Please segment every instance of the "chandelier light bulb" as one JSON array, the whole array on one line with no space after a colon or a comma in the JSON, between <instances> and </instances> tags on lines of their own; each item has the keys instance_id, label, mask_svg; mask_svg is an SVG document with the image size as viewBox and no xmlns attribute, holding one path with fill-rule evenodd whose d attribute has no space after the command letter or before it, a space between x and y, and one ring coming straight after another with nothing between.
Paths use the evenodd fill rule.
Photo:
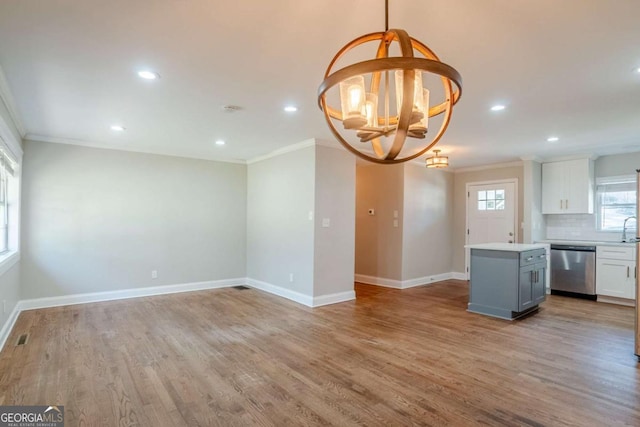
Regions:
<instances>
[{"instance_id":1,"label":"chandelier light bulb","mask_svg":"<svg viewBox=\"0 0 640 427\"><path fill-rule=\"evenodd\" d=\"M365 109L365 87L364 76L357 75L344 81L340 82L340 91L343 123L344 129L357 129L365 125L367 121L363 112Z\"/></svg>"}]
</instances>

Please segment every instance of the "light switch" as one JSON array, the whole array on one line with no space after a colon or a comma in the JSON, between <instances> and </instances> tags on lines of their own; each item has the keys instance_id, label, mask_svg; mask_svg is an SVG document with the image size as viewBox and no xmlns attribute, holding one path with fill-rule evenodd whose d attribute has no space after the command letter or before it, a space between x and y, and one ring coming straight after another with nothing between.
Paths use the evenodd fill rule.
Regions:
<instances>
[{"instance_id":1,"label":"light switch","mask_svg":"<svg viewBox=\"0 0 640 427\"><path fill-rule=\"evenodd\" d=\"M313 220L313 211L309 211L308 218L309 220Z\"/></svg>"},{"instance_id":2,"label":"light switch","mask_svg":"<svg viewBox=\"0 0 640 427\"><path fill-rule=\"evenodd\" d=\"M399 225L398 220L396 219L394 219L393 223L393 227L398 227Z\"/></svg>"},{"instance_id":3,"label":"light switch","mask_svg":"<svg viewBox=\"0 0 640 427\"><path fill-rule=\"evenodd\" d=\"M393 218L398 218L398 212L399 211L395 210L393 212Z\"/></svg>"},{"instance_id":4,"label":"light switch","mask_svg":"<svg viewBox=\"0 0 640 427\"><path fill-rule=\"evenodd\" d=\"M324 228L330 227L330 218L323 218L322 221L322 227L326 227Z\"/></svg>"}]
</instances>

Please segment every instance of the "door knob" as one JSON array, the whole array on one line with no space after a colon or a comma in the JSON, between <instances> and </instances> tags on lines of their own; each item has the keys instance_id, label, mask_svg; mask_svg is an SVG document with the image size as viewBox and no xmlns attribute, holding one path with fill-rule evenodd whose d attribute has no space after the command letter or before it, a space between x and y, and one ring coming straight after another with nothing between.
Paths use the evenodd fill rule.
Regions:
<instances>
[{"instance_id":1,"label":"door knob","mask_svg":"<svg viewBox=\"0 0 640 427\"><path fill-rule=\"evenodd\" d=\"M513 243L513 240L509 240L508 243Z\"/></svg>"},{"instance_id":2,"label":"door knob","mask_svg":"<svg viewBox=\"0 0 640 427\"><path fill-rule=\"evenodd\" d=\"M509 232L509 236L513 236L513 232Z\"/></svg>"}]
</instances>

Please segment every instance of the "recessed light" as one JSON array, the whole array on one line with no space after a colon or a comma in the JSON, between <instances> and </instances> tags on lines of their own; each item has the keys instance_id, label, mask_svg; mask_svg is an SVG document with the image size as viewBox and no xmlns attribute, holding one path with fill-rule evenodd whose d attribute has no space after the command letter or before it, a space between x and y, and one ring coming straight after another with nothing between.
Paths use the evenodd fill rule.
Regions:
<instances>
[{"instance_id":1,"label":"recessed light","mask_svg":"<svg viewBox=\"0 0 640 427\"><path fill-rule=\"evenodd\" d=\"M227 143L223 140L219 140L215 141L215 144L219 146L222 146L226 144Z\"/></svg>"},{"instance_id":2,"label":"recessed light","mask_svg":"<svg viewBox=\"0 0 640 427\"><path fill-rule=\"evenodd\" d=\"M640 67L639 67L635 69L635 72L640 74Z\"/></svg>"},{"instance_id":3,"label":"recessed light","mask_svg":"<svg viewBox=\"0 0 640 427\"><path fill-rule=\"evenodd\" d=\"M560 139L558 137L554 136L547 138L547 141L550 142L556 142Z\"/></svg>"},{"instance_id":4,"label":"recessed light","mask_svg":"<svg viewBox=\"0 0 640 427\"><path fill-rule=\"evenodd\" d=\"M294 106L290 105L289 106L285 106L284 109L285 112L290 112L290 113L298 111L298 108Z\"/></svg>"},{"instance_id":5,"label":"recessed light","mask_svg":"<svg viewBox=\"0 0 640 427\"><path fill-rule=\"evenodd\" d=\"M144 79L149 80L154 80L159 78L160 77L158 73L146 70L142 70L138 72L138 76Z\"/></svg>"},{"instance_id":6,"label":"recessed light","mask_svg":"<svg viewBox=\"0 0 640 427\"><path fill-rule=\"evenodd\" d=\"M125 128L123 126L119 125L113 125L109 128L112 128L110 129L117 132L121 132L125 130Z\"/></svg>"},{"instance_id":7,"label":"recessed light","mask_svg":"<svg viewBox=\"0 0 640 427\"><path fill-rule=\"evenodd\" d=\"M491 111L500 111L505 110L506 106L504 105L499 104L491 107Z\"/></svg>"}]
</instances>

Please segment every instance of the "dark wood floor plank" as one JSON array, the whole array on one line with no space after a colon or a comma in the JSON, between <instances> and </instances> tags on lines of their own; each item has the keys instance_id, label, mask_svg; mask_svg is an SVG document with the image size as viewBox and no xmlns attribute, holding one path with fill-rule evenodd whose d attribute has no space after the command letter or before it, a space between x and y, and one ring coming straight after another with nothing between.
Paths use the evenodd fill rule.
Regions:
<instances>
[{"instance_id":1,"label":"dark wood floor plank","mask_svg":"<svg viewBox=\"0 0 640 427\"><path fill-rule=\"evenodd\" d=\"M640 370L633 352L633 309L551 295L536 314L513 323L466 312L468 293L466 282L448 281L426 286L400 290L356 284L357 301L311 309L259 291L224 289L28 311L21 314L0 358L0 405L63 403L69 425L186 426L393 425L581 426L640 425ZM13 346L20 334L29 333L29 342L23 346Z\"/></svg>"}]
</instances>

